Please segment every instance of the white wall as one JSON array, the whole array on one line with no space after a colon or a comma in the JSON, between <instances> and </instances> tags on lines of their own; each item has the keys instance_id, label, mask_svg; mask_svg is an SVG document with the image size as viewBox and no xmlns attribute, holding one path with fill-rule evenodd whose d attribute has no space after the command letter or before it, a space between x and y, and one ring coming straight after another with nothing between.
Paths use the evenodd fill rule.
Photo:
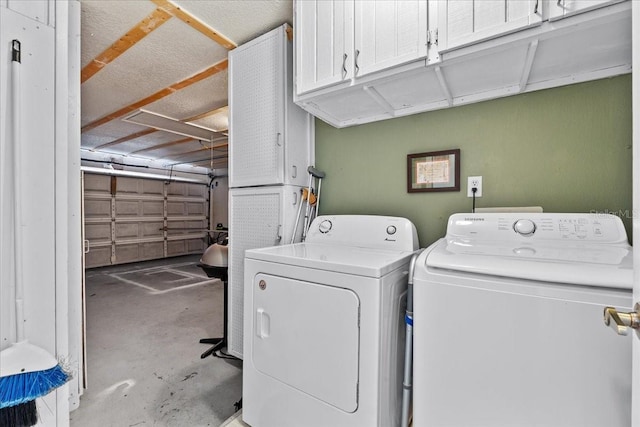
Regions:
<instances>
[{"instance_id":1,"label":"white wall","mask_svg":"<svg viewBox=\"0 0 640 427\"><path fill-rule=\"evenodd\" d=\"M16 341L15 313L16 277L24 283L24 338L60 359L68 362L73 374L77 376L78 359L73 341L80 338L69 335L70 323L70 290L80 292L79 186L79 41L80 8L78 2L34 1L0 0L0 137L0 349L5 349ZM69 384L37 401L41 426L69 426ZM13 39L21 40L22 48L22 62L17 73L12 73L9 49ZM18 97L14 99L11 89L15 76L19 73ZM13 125L16 116L19 125Z\"/></svg>"}]
</instances>

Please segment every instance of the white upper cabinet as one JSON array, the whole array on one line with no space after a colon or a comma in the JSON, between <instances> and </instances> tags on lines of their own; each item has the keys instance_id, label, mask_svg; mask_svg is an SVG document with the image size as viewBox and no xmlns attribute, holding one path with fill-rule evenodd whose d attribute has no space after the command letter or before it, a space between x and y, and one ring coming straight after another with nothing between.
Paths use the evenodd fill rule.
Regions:
<instances>
[{"instance_id":1,"label":"white upper cabinet","mask_svg":"<svg viewBox=\"0 0 640 427\"><path fill-rule=\"evenodd\" d=\"M549 0L549 19L552 20L561 18L578 13L587 11L619 2L624 0Z\"/></svg>"},{"instance_id":2,"label":"white upper cabinet","mask_svg":"<svg viewBox=\"0 0 640 427\"><path fill-rule=\"evenodd\" d=\"M356 78L418 59L427 55L427 0L347 0L343 1L313 0L300 0L295 3L295 18L296 28L303 29L295 34L296 94L300 95L315 90L342 83L350 84Z\"/></svg>"},{"instance_id":3,"label":"white upper cabinet","mask_svg":"<svg viewBox=\"0 0 640 427\"><path fill-rule=\"evenodd\" d=\"M536 90L604 78L631 72L631 1L615 0L348 0L342 2L297 0L295 4L296 81L298 86L293 100L308 112L336 127L343 127L477 102Z\"/></svg>"},{"instance_id":4,"label":"white upper cabinet","mask_svg":"<svg viewBox=\"0 0 640 427\"><path fill-rule=\"evenodd\" d=\"M438 45L440 51L448 50L465 45L513 32L542 22L542 0L437 0L438 12ZM435 4L436 0L431 0Z\"/></svg>"},{"instance_id":5,"label":"white upper cabinet","mask_svg":"<svg viewBox=\"0 0 640 427\"><path fill-rule=\"evenodd\" d=\"M361 76L415 60L427 56L427 0L402 1L388 0L369 1L355 0L355 9L354 31L355 35L354 70L355 77Z\"/></svg>"},{"instance_id":6,"label":"white upper cabinet","mask_svg":"<svg viewBox=\"0 0 640 427\"><path fill-rule=\"evenodd\" d=\"M329 0L305 0L296 2L294 11L296 26L295 41L296 93L299 94L340 83L353 76L353 1ZM298 27L305 31L297 31Z\"/></svg>"}]
</instances>

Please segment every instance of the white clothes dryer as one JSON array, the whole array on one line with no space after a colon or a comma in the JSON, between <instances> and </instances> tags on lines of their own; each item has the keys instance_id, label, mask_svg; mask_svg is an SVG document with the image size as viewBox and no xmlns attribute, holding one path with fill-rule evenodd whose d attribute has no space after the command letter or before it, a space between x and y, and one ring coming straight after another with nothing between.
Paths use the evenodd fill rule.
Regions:
<instances>
[{"instance_id":1,"label":"white clothes dryer","mask_svg":"<svg viewBox=\"0 0 640 427\"><path fill-rule=\"evenodd\" d=\"M622 222L617 216L602 214L496 213L492 214L456 214L450 217L446 236L427 248L417 260L414 282L414 390L413 411L414 427L542 427L622 427L631 425L631 341L606 327L603 321L603 310L608 305L627 312L631 310L633 269L632 254Z\"/></svg>"},{"instance_id":2,"label":"white clothes dryer","mask_svg":"<svg viewBox=\"0 0 640 427\"><path fill-rule=\"evenodd\" d=\"M338 215L317 217L312 223L305 242L247 251L245 261L245 301L243 387L243 420L254 427L340 427L392 427L400 424L404 336L403 319L406 301L408 267L412 255L419 246L415 227L408 219L394 217Z\"/></svg>"}]
</instances>

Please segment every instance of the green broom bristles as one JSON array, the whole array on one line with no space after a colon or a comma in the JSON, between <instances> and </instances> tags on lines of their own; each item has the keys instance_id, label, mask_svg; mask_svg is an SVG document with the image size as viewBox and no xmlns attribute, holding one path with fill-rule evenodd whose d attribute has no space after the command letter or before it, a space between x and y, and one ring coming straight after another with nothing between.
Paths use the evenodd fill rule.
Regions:
<instances>
[{"instance_id":1,"label":"green broom bristles","mask_svg":"<svg viewBox=\"0 0 640 427\"><path fill-rule=\"evenodd\" d=\"M30 372L12 375L0 378L0 408L4 408L14 406L32 401L49 393L56 388L67 382L70 378L68 373L64 371L60 365L57 365L49 370Z\"/></svg>"}]
</instances>

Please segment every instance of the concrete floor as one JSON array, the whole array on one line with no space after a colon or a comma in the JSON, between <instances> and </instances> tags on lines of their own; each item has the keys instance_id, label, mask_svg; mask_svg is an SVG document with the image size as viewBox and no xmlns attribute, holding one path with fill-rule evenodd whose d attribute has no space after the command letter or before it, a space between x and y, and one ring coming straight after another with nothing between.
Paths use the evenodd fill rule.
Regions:
<instances>
[{"instance_id":1,"label":"concrete floor","mask_svg":"<svg viewBox=\"0 0 640 427\"><path fill-rule=\"evenodd\" d=\"M157 261L88 270L86 276L88 386L80 400L80 407L71 413L71 426L82 427L101 426L219 426L235 412L234 403L241 398L241 361L210 357L202 360L199 355L209 347L197 342L200 338L221 336L223 320L223 286L220 280L207 278L203 271L196 266L198 255Z\"/></svg>"}]
</instances>

